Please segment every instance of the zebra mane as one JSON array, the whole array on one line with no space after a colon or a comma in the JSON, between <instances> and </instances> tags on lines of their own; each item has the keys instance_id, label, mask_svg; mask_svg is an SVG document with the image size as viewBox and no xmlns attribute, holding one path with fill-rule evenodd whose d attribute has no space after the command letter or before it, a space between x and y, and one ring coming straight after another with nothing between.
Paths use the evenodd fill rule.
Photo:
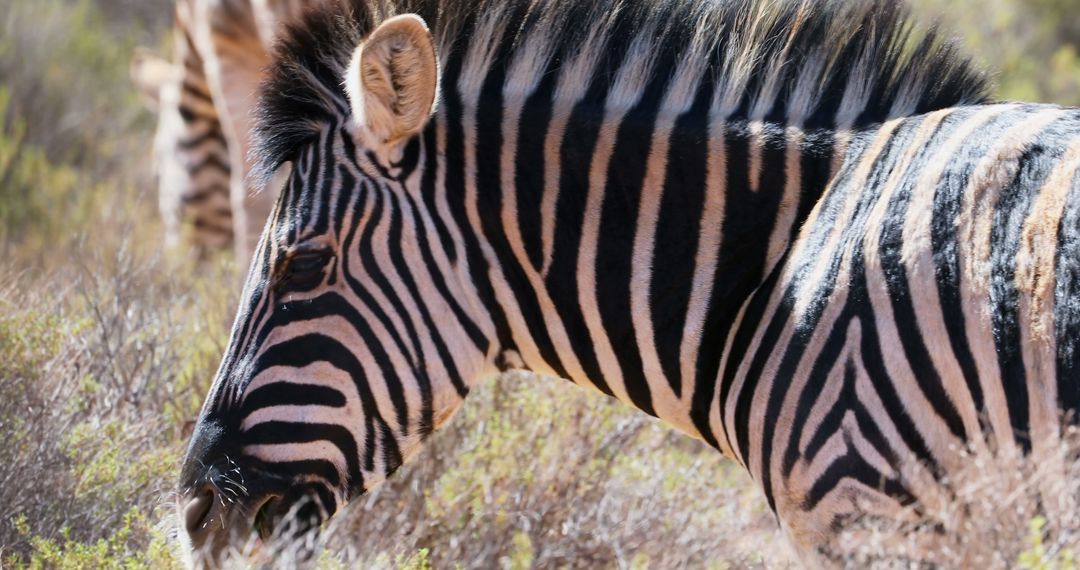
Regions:
<instances>
[{"instance_id":1,"label":"zebra mane","mask_svg":"<svg viewBox=\"0 0 1080 570\"><path fill-rule=\"evenodd\" d=\"M620 94L665 84L660 114L684 113L703 91L712 99L710 116L728 120L769 120L810 128L847 129L957 105L987 102L988 80L950 41L943 41L935 28L917 30L904 3L893 0L329 0L288 27L274 54L256 114L254 156L256 180L265 180L300 147L318 135L325 126L350 114L342 78L354 48L380 21L400 13L417 13L430 25L439 52L443 91L456 88L465 104L479 105L493 78L500 80L503 105L528 98L545 78L555 78L555 110L561 102L596 102L598 115L620 105ZM597 79L607 80L610 90L598 94L588 87Z\"/></svg>"}]
</instances>

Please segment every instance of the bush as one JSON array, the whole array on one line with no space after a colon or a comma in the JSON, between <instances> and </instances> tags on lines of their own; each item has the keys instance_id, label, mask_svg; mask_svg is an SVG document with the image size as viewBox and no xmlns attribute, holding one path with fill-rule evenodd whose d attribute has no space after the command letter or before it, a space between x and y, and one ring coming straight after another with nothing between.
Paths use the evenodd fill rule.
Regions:
<instances>
[{"instance_id":1,"label":"bush","mask_svg":"<svg viewBox=\"0 0 1080 570\"><path fill-rule=\"evenodd\" d=\"M160 233L150 179L148 142L152 136L153 118L144 108L128 78L128 65L136 44L150 37L165 37L162 28L139 29L131 25L140 20L118 19L106 22L97 3L86 0L0 0L0 255L9 260L17 255L21 268L43 269L40 259L71 246L73 241L94 231L110 240L99 245L116 245L118 236L137 234L139 243L159 241ZM168 0L146 0L144 4L169 15ZM130 18L142 11L132 10L124 14ZM108 0L100 0L102 5L114 5Z\"/></svg>"},{"instance_id":2,"label":"bush","mask_svg":"<svg viewBox=\"0 0 1080 570\"><path fill-rule=\"evenodd\" d=\"M873 568L920 567L1006 569L1013 568L1047 570L1076 569L1080 547L1080 432L1071 427L1060 445L1037 451L1028 457L1002 455L997 457L970 456L965 468L951 475L941 486L945 500L928 501L910 507L903 519L885 521L868 519L853 521L842 533L837 545L838 556L847 566Z\"/></svg>"},{"instance_id":3,"label":"bush","mask_svg":"<svg viewBox=\"0 0 1080 570\"><path fill-rule=\"evenodd\" d=\"M17 280L0 306L0 418L0 502L0 543L5 561L33 561L35 556L81 548L92 553L115 552L118 543L131 552L145 554L154 537L147 534L164 513L157 510L169 501L184 445L180 433L184 420L195 417L223 346L227 317L224 307L233 303L226 292L220 300L193 297L186 286L172 282L166 262L129 257L122 248L116 260L96 259L89 252L85 256L86 266ZM213 279L228 279L227 273L210 270Z\"/></svg>"},{"instance_id":4,"label":"bush","mask_svg":"<svg viewBox=\"0 0 1080 570\"><path fill-rule=\"evenodd\" d=\"M474 391L446 431L437 435L419 461L405 468L404 473L360 500L332 524L325 541L346 566L377 566L381 556L423 549L434 568L482 568L707 567L744 566L761 561L768 545L777 538L774 519L744 473L710 449L617 402L560 381L515 373Z\"/></svg>"}]
</instances>

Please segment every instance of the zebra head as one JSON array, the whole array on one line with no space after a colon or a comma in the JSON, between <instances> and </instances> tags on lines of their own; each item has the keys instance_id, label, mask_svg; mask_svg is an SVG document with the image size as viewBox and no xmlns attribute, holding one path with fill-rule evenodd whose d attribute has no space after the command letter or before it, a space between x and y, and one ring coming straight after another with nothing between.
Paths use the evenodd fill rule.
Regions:
<instances>
[{"instance_id":1,"label":"zebra head","mask_svg":"<svg viewBox=\"0 0 1080 570\"><path fill-rule=\"evenodd\" d=\"M472 318L479 304L450 259L453 237L443 243L425 204L422 186L431 183L421 165L436 159L424 143L438 91L438 63L431 34L421 17L406 15L388 19L360 39L354 53L342 56L338 66L348 97L337 97L335 117L328 117L309 139L292 144L282 191L253 260L228 348L199 418L183 467L180 485L182 518L197 558L212 567L226 549L274 536L299 534L325 521L351 499L367 491L398 469L430 434L454 413L474 380L495 372L481 321ZM272 125L264 127L264 136L274 137Z\"/></svg>"}]
</instances>

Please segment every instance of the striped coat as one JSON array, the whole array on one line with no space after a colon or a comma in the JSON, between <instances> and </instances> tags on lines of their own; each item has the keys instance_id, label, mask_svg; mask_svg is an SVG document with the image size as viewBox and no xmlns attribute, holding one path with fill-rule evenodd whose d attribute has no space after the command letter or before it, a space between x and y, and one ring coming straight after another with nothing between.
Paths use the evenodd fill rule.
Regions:
<instances>
[{"instance_id":1,"label":"striped coat","mask_svg":"<svg viewBox=\"0 0 1080 570\"><path fill-rule=\"evenodd\" d=\"M616 397L713 446L748 469L806 561L827 564L831 539L857 516L896 517L903 507L949 500L943 480L977 453L1014 454L1053 449L1077 400L1080 179L1080 110L1028 104L990 104L982 75L934 35L916 35L896 3L649 2L415 0L310 13L280 47L263 92L256 147L262 178L288 174L248 276L232 339L207 399L180 480L190 540L213 561L238 533L272 534L323 520L395 471L455 411L475 383L510 368L553 374ZM228 485L231 469L246 475L243 492Z\"/></svg>"}]
</instances>

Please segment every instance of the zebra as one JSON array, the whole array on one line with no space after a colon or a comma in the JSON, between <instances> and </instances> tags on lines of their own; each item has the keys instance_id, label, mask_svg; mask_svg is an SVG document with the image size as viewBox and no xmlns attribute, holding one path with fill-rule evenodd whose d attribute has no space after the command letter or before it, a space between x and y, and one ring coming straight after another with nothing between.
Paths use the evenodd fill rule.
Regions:
<instances>
[{"instance_id":1,"label":"zebra","mask_svg":"<svg viewBox=\"0 0 1080 570\"><path fill-rule=\"evenodd\" d=\"M259 193L248 183L251 113L264 68L270 64L270 48L285 23L299 17L308 1L302 0L176 0L173 36L174 63L141 49L132 61L132 80L159 115L153 146L153 158L159 193L159 207L165 227L166 245L175 246L185 241L203 257L210 252L232 248L238 262L245 263L250 258L276 196L277 187L271 185Z\"/></svg>"},{"instance_id":2,"label":"zebra","mask_svg":"<svg viewBox=\"0 0 1080 570\"><path fill-rule=\"evenodd\" d=\"M203 407L179 477L183 533L198 564L214 565L230 545L309 530L391 475L449 420L474 386L507 370L527 370L558 377L617 398L704 442L745 468L763 493L783 532L808 565L831 565L829 543L852 516L888 517L948 492L941 481L978 453L1031 454L1054 447L1080 402L1080 110L1049 105L993 102L985 75L934 29L917 28L905 7L890 0L855 2L714 0L355 0L351 6L312 10L280 42L261 92L255 138L256 176L264 182L288 174L255 253L227 348Z\"/></svg>"}]
</instances>

